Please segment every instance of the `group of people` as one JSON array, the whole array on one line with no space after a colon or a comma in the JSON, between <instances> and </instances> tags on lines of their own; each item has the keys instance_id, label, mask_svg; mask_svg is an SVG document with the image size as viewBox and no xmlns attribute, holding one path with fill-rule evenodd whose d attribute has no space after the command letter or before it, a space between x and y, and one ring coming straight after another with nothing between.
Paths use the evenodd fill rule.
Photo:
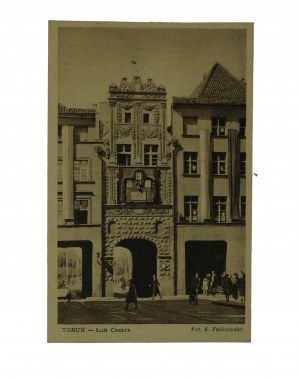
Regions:
<instances>
[{"instance_id":1,"label":"group of people","mask_svg":"<svg viewBox=\"0 0 300 379\"><path fill-rule=\"evenodd\" d=\"M240 296L241 302L245 302L246 290L246 282L245 273L241 270L240 276L236 273L232 274L234 275L224 273L222 277L222 287L226 300L226 302L229 302L229 297L232 295L235 301L237 301L239 296Z\"/></svg>"},{"instance_id":2,"label":"group of people","mask_svg":"<svg viewBox=\"0 0 300 379\"><path fill-rule=\"evenodd\" d=\"M224 272L221 277L221 281L218 285L218 280L215 271L212 271L211 274L208 274L203 278L202 283L198 273L196 273L191 279L189 285L189 299L190 303L197 299L197 295L202 292L203 294L207 296L210 294L215 295L218 289L224 293L227 303L231 294L236 302L240 295L241 302L245 302L245 274L242 270L239 276L236 272L232 275Z\"/></svg>"},{"instance_id":3,"label":"group of people","mask_svg":"<svg viewBox=\"0 0 300 379\"><path fill-rule=\"evenodd\" d=\"M124 308L124 309L128 309L129 304L131 303L135 304L135 308L133 309L138 309L137 304L137 296L136 289L134 283L132 279L130 279L129 283L129 287L125 302L126 304ZM160 291L160 283L155 274L154 276L153 274L152 281L149 285L149 288L152 287L152 300L154 300L154 297L158 295L162 300L162 297Z\"/></svg>"},{"instance_id":4,"label":"group of people","mask_svg":"<svg viewBox=\"0 0 300 379\"><path fill-rule=\"evenodd\" d=\"M198 294L202 292L203 294L207 296L210 294L215 295L217 291L217 276L214 270L212 273L208 274L204 277L202 283L198 273L194 273L196 274L191 278L189 285L189 294L190 302L192 302Z\"/></svg>"}]
</instances>

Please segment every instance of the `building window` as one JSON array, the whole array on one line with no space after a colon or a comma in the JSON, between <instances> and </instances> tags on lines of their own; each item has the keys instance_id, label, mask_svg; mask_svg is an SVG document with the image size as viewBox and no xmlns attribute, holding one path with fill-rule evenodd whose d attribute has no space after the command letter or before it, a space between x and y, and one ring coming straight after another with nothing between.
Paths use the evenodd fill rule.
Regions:
<instances>
[{"instance_id":1,"label":"building window","mask_svg":"<svg viewBox=\"0 0 300 379\"><path fill-rule=\"evenodd\" d=\"M241 196L241 217L244 221L246 218L246 196Z\"/></svg>"},{"instance_id":2,"label":"building window","mask_svg":"<svg viewBox=\"0 0 300 379\"><path fill-rule=\"evenodd\" d=\"M222 137L226 136L226 126L225 128L226 123L226 119L224 118L212 118L212 134L215 136Z\"/></svg>"},{"instance_id":3,"label":"building window","mask_svg":"<svg viewBox=\"0 0 300 379\"><path fill-rule=\"evenodd\" d=\"M185 221L190 222L198 222L198 196L184 196L184 217Z\"/></svg>"},{"instance_id":4,"label":"building window","mask_svg":"<svg viewBox=\"0 0 300 379\"><path fill-rule=\"evenodd\" d=\"M158 162L158 145L144 145L144 165L147 166L156 166Z\"/></svg>"},{"instance_id":5,"label":"building window","mask_svg":"<svg viewBox=\"0 0 300 379\"><path fill-rule=\"evenodd\" d=\"M240 153L240 175L246 176L246 153Z\"/></svg>"},{"instance_id":6,"label":"building window","mask_svg":"<svg viewBox=\"0 0 300 379\"><path fill-rule=\"evenodd\" d=\"M184 152L184 174L192 175L193 174L197 174L197 165L198 153L196 152Z\"/></svg>"},{"instance_id":7,"label":"building window","mask_svg":"<svg viewBox=\"0 0 300 379\"><path fill-rule=\"evenodd\" d=\"M89 222L89 200L85 199L81 199L83 200L75 200L74 203L74 214L75 224L88 224Z\"/></svg>"},{"instance_id":8,"label":"building window","mask_svg":"<svg viewBox=\"0 0 300 379\"><path fill-rule=\"evenodd\" d=\"M125 112L125 123L131 123L131 113L129 112Z\"/></svg>"},{"instance_id":9,"label":"building window","mask_svg":"<svg viewBox=\"0 0 300 379\"><path fill-rule=\"evenodd\" d=\"M225 196L219 197L215 197L214 195L213 200L213 213L214 221L220 223L225 223L227 220L227 197Z\"/></svg>"},{"instance_id":10,"label":"building window","mask_svg":"<svg viewBox=\"0 0 300 379\"><path fill-rule=\"evenodd\" d=\"M213 153L212 158L212 173L215 175L226 175L226 153L221 153L217 152L219 153Z\"/></svg>"},{"instance_id":11,"label":"building window","mask_svg":"<svg viewBox=\"0 0 300 379\"><path fill-rule=\"evenodd\" d=\"M149 123L150 117L151 116L147 113L144 113L143 116L143 123Z\"/></svg>"},{"instance_id":12,"label":"building window","mask_svg":"<svg viewBox=\"0 0 300 379\"><path fill-rule=\"evenodd\" d=\"M118 144L117 147L117 164L121 166L130 166L131 164L131 145L129 144Z\"/></svg>"},{"instance_id":13,"label":"building window","mask_svg":"<svg viewBox=\"0 0 300 379\"><path fill-rule=\"evenodd\" d=\"M87 141L88 133L88 127L75 127L74 130L74 137L75 141Z\"/></svg>"},{"instance_id":14,"label":"building window","mask_svg":"<svg viewBox=\"0 0 300 379\"><path fill-rule=\"evenodd\" d=\"M63 181L62 176L62 162L63 164L62 160L58 160L58 176L57 178L58 182L62 182Z\"/></svg>"},{"instance_id":15,"label":"building window","mask_svg":"<svg viewBox=\"0 0 300 379\"><path fill-rule=\"evenodd\" d=\"M239 126L240 128L239 127L240 136L242 137L246 137L246 118L240 118L239 121Z\"/></svg>"},{"instance_id":16,"label":"building window","mask_svg":"<svg viewBox=\"0 0 300 379\"><path fill-rule=\"evenodd\" d=\"M183 135L186 136L199 136L198 118L196 117L183 117Z\"/></svg>"},{"instance_id":17,"label":"building window","mask_svg":"<svg viewBox=\"0 0 300 379\"><path fill-rule=\"evenodd\" d=\"M88 181L89 179L89 160L87 159L78 159L74 161L74 181Z\"/></svg>"}]
</instances>

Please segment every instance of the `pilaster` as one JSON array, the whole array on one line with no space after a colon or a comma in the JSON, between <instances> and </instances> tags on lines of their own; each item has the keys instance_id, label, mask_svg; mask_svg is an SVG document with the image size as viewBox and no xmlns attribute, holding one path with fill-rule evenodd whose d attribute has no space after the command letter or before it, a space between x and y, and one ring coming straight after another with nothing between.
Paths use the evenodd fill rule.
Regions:
<instances>
[{"instance_id":1,"label":"pilaster","mask_svg":"<svg viewBox=\"0 0 300 379\"><path fill-rule=\"evenodd\" d=\"M141 128L141 102L135 102L134 107L134 125L136 132L135 131L136 138L135 142L136 146L136 155L135 159L136 161L136 165L142 165L142 155L141 136L140 130Z\"/></svg>"},{"instance_id":2,"label":"pilaster","mask_svg":"<svg viewBox=\"0 0 300 379\"><path fill-rule=\"evenodd\" d=\"M211 219L211 213L210 206L211 202L210 179L210 171L211 149L211 125L210 121L206 123L201 122L200 126L200 172L201 176L200 187L200 221L202 222L207 221Z\"/></svg>"},{"instance_id":3,"label":"pilaster","mask_svg":"<svg viewBox=\"0 0 300 379\"><path fill-rule=\"evenodd\" d=\"M73 138L74 127L72 126L64 125L62 128L62 136L63 164L63 217L65 224L74 224L74 191L73 186L74 180L73 176L74 154L74 136Z\"/></svg>"},{"instance_id":4,"label":"pilaster","mask_svg":"<svg viewBox=\"0 0 300 379\"><path fill-rule=\"evenodd\" d=\"M229 204L229 210L230 220L234 222L240 220L239 207L239 195L240 191L239 174L239 166L240 162L239 151L239 141L238 136L239 126L238 122L228 122L227 125L229 139L228 140L228 171L229 191L229 195L230 199Z\"/></svg>"}]
</instances>

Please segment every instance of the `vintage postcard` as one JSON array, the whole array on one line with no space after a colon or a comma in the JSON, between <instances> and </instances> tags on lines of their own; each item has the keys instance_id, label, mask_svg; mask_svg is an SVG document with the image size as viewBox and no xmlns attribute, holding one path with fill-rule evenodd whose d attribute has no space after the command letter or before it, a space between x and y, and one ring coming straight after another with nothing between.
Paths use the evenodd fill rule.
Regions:
<instances>
[{"instance_id":1,"label":"vintage postcard","mask_svg":"<svg viewBox=\"0 0 300 379\"><path fill-rule=\"evenodd\" d=\"M216 24L64 22L52 21L49 25L49 59L48 242L48 342L249 342L251 338L251 250L253 26L249 23L228 23Z\"/></svg>"}]
</instances>

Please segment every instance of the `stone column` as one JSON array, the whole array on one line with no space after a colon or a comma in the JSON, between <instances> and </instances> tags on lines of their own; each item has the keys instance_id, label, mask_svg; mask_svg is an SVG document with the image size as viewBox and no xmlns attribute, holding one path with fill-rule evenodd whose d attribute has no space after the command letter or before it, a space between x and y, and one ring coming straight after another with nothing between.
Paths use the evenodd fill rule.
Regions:
<instances>
[{"instance_id":1,"label":"stone column","mask_svg":"<svg viewBox=\"0 0 300 379\"><path fill-rule=\"evenodd\" d=\"M227 124L229 140L228 141L228 170L229 192L229 216L231 221L240 221L239 206L239 194L240 190L239 186L240 182L239 177L239 166L240 162L239 151L239 141L238 136L239 126L238 122L230 122Z\"/></svg>"},{"instance_id":2,"label":"stone column","mask_svg":"<svg viewBox=\"0 0 300 379\"><path fill-rule=\"evenodd\" d=\"M73 135L74 127L65 125L62 128L63 165L62 171L63 175L63 217L65 224L74 224L74 192L73 185L74 181L73 176L74 154L74 142Z\"/></svg>"},{"instance_id":3,"label":"stone column","mask_svg":"<svg viewBox=\"0 0 300 379\"><path fill-rule=\"evenodd\" d=\"M202 122L200 125L200 170L201 178L200 191L201 189L200 198L200 222L210 221L211 219L210 202L211 204L210 177L210 172L211 150L211 125L210 120L207 124Z\"/></svg>"}]
</instances>

